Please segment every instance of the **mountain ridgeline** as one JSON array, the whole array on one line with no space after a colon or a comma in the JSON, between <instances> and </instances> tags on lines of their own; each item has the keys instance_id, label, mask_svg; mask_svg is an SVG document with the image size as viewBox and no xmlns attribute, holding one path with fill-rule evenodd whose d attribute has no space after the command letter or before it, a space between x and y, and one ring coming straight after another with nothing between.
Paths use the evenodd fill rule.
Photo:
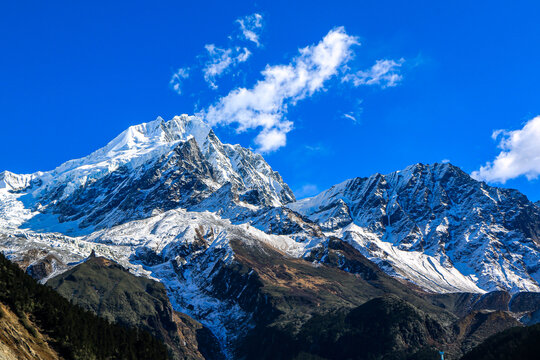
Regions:
<instances>
[{"instance_id":1,"label":"mountain ridgeline","mask_svg":"<svg viewBox=\"0 0 540 360\"><path fill-rule=\"evenodd\" d=\"M386 175L377 174L367 178L357 178L345 181L314 197L289 204L290 208L316 222L326 231L334 231L361 250L365 255L385 268L426 288L436 291L476 291L481 290L539 291L540 269L540 209L517 190L497 188L475 180L458 168L450 164L417 165ZM433 275L440 273L444 278Z\"/></svg>"},{"instance_id":2,"label":"mountain ridgeline","mask_svg":"<svg viewBox=\"0 0 540 360\"><path fill-rule=\"evenodd\" d=\"M164 342L172 358L307 359L432 359L443 349L451 360L458 358L490 336L511 327L535 324L540 318L540 208L517 191L493 187L475 180L452 164L414 165L394 173L347 180L313 197L297 201L282 177L259 155L239 145L224 144L201 118L184 115L165 121L161 119L131 127L102 148L83 158L69 161L50 171L23 175L0 172L0 250L39 281L47 283L65 297L100 316L125 326L137 326Z\"/></svg>"}]
</instances>

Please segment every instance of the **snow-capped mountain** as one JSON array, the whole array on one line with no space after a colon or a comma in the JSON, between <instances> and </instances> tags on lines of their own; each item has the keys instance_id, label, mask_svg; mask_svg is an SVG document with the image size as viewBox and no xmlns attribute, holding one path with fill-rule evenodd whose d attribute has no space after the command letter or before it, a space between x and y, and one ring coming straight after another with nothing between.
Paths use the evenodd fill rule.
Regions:
<instances>
[{"instance_id":1,"label":"snow-capped mountain","mask_svg":"<svg viewBox=\"0 0 540 360\"><path fill-rule=\"evenodd\" d=\"M175 208L193 208L223 188L221 195L226 196L224 189L228 189L237 206L251 210L267 206L280 206L294 200L294 195L277 172L273 171L260 155L238 145L222 144L210 128L200 118L183 115L166 122L160 118L148 123L130 127L104 147L83 158L69 161L51 171L25 175L18 175L7 172L0 173L0 224L8 228L20 227L41 231L56 231L68 234L90 233L94 230L149 216L154 211L164 211ZM228 204L214 197L214 201L223 208Z\"/></svg>"},{"instance_id":2,"label":"snow-capped mountain","mask_svg":"<svg viewBox=\"0 0 540 360\"><path fill-rule=\"evenodd\" d=\"M450 164L427 165L417 164L403 170L384 175L376 174L368 178L355 178L336 185L316 196L293 203L287 206L319 224L326 233L342 237L387 271L411 280L422 287L436 291L490 291L500 289L515 291L540 291L540 209L518 191L493 187L473 179L458 168Z\"/></svg>"},{"instance_id":3,"label":"snow-capped mountain","mask_svg":"<svg viewBox=\"0 0 540 360\"><path fill-rule=\"evenodd\" d=\"M104 147L83 158L69 161L51 171L20 175L5 171L0 174L0 250L28 269L46 269L39 272L42 282L81 261L93 251L118 262L137 274L152 277L164 283L175 309L202 319L223 344L228 344L250 328L252 315L235 303L221 298L220 292L211 290L217 269L230 265L235 256L229 243L232 239L245 245L262 244L275 248L289 256L300 257L321 241L322 231L316 226L282 205L295 200L294 195L278 173L272 170L260 155L238 145L223 144L200 118L183 115L168 121L159 118L152 122L130 127Z\"/></svg>"},{"instance_id":4,"label":"snow-capped mountain","mask_svg":"<svg viewBox=\"0 0 540 360\"><path fill-rule=\"evenodd\" d=\"M45 233L56 232L71 236L80 236L135 220L148 218L169 210L210 211L234 224L248 224L269 234L287 235L299 242L318 242L326 236L336 236L344 239L390 274L407 279L431 291L462 291L483 292L497 289L539 291L540 269L539 258L540 209L516 191L492 187L473 179L451 164L417 165L386 175L376 174L368 178L356 178L341 183L314 197L295 202L294 195L278 173L272 170L261 155L237 145L223 144L203 120L194 116L182 115L165 122L162 118L128 128L104 147L83 158L69 161L51 171L20 175L5 171L0 174L0 224L4 230Z\"/></svg>"},{"instance_id":5,"label":"snow-capped mountain","mask_svg":"<svg viewBox=\"0 0 540 360\"><path fill-rule=\"evenodd\" d=\"M19 175L5 171L0 174L0 250L43 281L85 259L92 251L116 261L136 274L154 278L164 284L175 310L189 314L213 331L228 356L241 337L261 324L267 325L281 317L300 324L310 316L296 313L297 308L326 312L325 300L334 306L356 306L388 291L424 307L426 294L420 287L431 292L483 292L499 289L514 291L540 291L539 259L540 209L517 191L494 188L476 181L452 165L416 165L391 174L348 180L312 198L297 201L288 186L260 155L238 145L223 144L201 118L183 115L167 121L161 119L128 128L104 147L83 158L69 161L50 171ZM283 297L296 304L280 306Z\"/></svg>"}]
</instances>

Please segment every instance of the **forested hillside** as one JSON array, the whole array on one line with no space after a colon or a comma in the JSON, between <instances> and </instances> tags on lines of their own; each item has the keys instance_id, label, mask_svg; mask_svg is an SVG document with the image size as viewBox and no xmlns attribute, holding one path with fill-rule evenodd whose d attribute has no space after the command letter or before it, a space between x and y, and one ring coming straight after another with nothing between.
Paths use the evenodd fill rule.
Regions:
<instances>
[{"instance_id":1,"label":"forested hillside","mask_svg":"<svg viewBox=\"0 0 540 360\"><path fill-rule=\"evenodd\" d=\"M60 357L68 359L167 359L167 351L164 345L146 332L113 324L71 303L49 287L38 283L0 253L0 302L16 315L23 326L32 336L43 336L48 345L58 353ZM8 315L1 312L0 317Z\"/></svg>"}]
</instances>

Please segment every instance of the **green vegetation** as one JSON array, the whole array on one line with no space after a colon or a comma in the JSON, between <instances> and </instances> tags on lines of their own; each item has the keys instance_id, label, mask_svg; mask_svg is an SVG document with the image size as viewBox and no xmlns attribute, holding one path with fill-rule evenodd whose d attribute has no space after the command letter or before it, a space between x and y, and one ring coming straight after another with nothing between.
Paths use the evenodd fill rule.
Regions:
<instances>
[{"instance_id":1,"label":"green vegetation","mask_svg":"<svg viewBox=\"0 0 540 360\"><path fill-rule=\"evenodd\" d=\"M251 334L252 338L244 344L247 358L258 359L391 359L397 360L414 359L438 359L438 354L435 348L440 345L436 341L449 337L441 324L405 301L393 296L385 296L371 300L360 306L352 309L341 309L325 314L315 315L301 327L296 335L293 329L271 327L260 329L258 333Z\"/></svg>"},{"instance_id":2,"label":"green vegetation","mask_svg":"<svg viewBox=\"0 0 540 360\"><path fill-rule=\"evenodd\" d=\"M105 258L91 257L84 262L65 272L49 280L47 284L67 299L85 309L93 312L97 315L110 321L129 327L138 327L151 333L155 336L163 339L168 336L173 336L177 328L172 319L172 310L163 285L155 281L142 277L135 276L121 266ZM158 329L162 329L163 333L155 330L156 324Z\"/></svg>"},{"instance_id":3,"label":"green vegetation","mask_svg":"<svg viewBox=\"0 0 540 360\"><path fill-rule=\"evenodd\" d=\"M0 253L0 301L10 307L15 314L21 319L21 323L32 332L36 331L28 321L28 317L38 326L41 333L47 335L50 339L50 344L63 358L71 359L167 359L167 351L165 346L147 332L110 323L106 320L73 304L49 287L38 283Z\"/></svg>"},{"instance_id":4,"label":"green vegetation","mask_svg":"<svg viewBox=\"0 0 540 360\"><path fill-rule=\"evenodd\" d=\"M540 356L540 324L536 324L528 327L514 327L492 336L487 339L464 356L461 360L509 360L513 359L528 360L537 360Z\"/></svg>"},{"instance_id":5,"label":"green vegetation","mask_svg":"<svg viewBox=\"0 0 540 360\"><path fill-rule=\"evenodd\" d=\"M168 298L163 284L141 276L134 275L117 263L102 257L90 257L86 261L59 275L49 280L47 284L67 299L105 319L129 327L136 327L146 331L164 342L169 349L169 354L172 359L187 359L220 358L219 344L210 331L197 322L186 315L174 312Z\"/></svg>"}]
</instances>

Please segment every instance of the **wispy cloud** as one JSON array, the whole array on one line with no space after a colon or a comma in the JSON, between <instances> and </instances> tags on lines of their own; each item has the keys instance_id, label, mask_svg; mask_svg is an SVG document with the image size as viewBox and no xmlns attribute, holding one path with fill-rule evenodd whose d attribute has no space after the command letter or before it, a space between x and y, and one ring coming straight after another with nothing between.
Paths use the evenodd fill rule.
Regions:
<instances>
[{"instance_id":1,"label":"wispy cloud","mask_svg":"<svg viewBox=\"0 0 540 360\"><path fill-rule=\"evenodd\" d=\"M263 16L257 13L243 17L236 20L237 23L239 24L242 35L243 38L254 43L259 47L261 42L259 40L263 25Z\"/></svg>"},{"instance_id":2,"label":"wispy cloud","mask_svg":"<svg viewBox=\"0 0 540 360\"><path fill-rule=\"evenodd\" d=\"M357 120L355 116L351 113L346 113L342 115L344 116L342 117L346 117L345 118L353 121L354 122L358 121Z\"/></svg>"},{"instance_id":3,"label":"wispy cloud","mask_svg":"<svg viewBox=\"0 0 540 360\"><path fill-rule=\"evenodd\" d=\"M245 39L260 46L259 40L263 25L263 19L261 15L256 13L236 20L235 23L239 25L240 29L240 36L228 36L228 44L224 47L219 47L214 44L205 44L206 53L198 56L195 64L191 65L190 69L186 68L179 68L172 76L170 82L171 87L178 93L181 94L184 80L188 78L189 74L195 72L203 75L204 79L213 90L218 88L216 81L219 77L230 72L235 67L242 63L246 62L252 54L248 47L254 45L244 42L242 47L237 43Z\"/></svg>"},{"instance_id":4,"label":"wispy cloud","mask_svg":"<svg viewBox=\"0 0 540 360\"><path fill-rule=\"evenodd\" d=\"M397 61L385 59L383 60L377 60L375 64L371 68L344 76L343 81L348 82L348 81L352 82L354 86L369 85L378 85L384 88L396 86L402 79L402 75L399 74L399 69L404 62L404 58Z\"/></svg>"},{"instance_id":5,"label":"wispy cloud","mask_svg":"<svg viewBox=\"0 0 540 360\"><path fill-rule=\"evenodd\" d=\"M404 60L377 60L375 64L366 70L354 71L349 63L354 57L353 47L360 44L357 37L347 34L343 27L337 27L328 32L319 43L299 49L298 55L291 59L289 63L278 65L267 65L260 73L262 77L251 87L235 87L229 93L197 113L212 125L232 125L238 133L250 130L258 131L253 141L258 151L263 153L274 151L287 144L287 135L294 127L293 121L287 119L288 110L298 102L326 89L329 79L336 78L355 87L376 85L382 88L396 86L403 77L399 72ZM260 36L263 26L263 17L259 14L253 14L236 20L242 35L228 37L230 43L225 47L219 47L213 44L205 44L206 54L197 57L198 63L189 68L180 68L172 77L170 81L171 86L178 94L182 93L184 80L195 74L199 73L213 90L218 88L217 80L250 58L252 54L248 45L260 45ZM362 108L358 104L356 109L347 110L342 116L358 124ZM245 40L244 45L237 45L239 40Z\"/></svg>"},{"instance_id":6,"label":"wispy cloud","mask_svg":"<svg viewBox=\"0 0 540 360\"><path fill-rule=\"evenodd\" d=\"M318 44L299 49L299 55L286 65L267 66L262 72L263 79L258 81L251 89L239 88L233 90L215 104L209 107L201 114L213 125L237 124L237 131L241 132L250 129L261 128L255 139L259 152L268 152L278 149L286 144L286 135L293 127L293 123L285 118L288 107L322 89L326 81L337 75L352 56L351 46L358 44L357 38L346 33L343 26L330 31Z\"/></svg>"},{"instance_id":7,"label":"wispy cloud","mask_svg":"<svg viewBox=\"0 0 540 360\"><path fill-rule=\"evenodd\" d=\"M206 63L203 69L204 79L213 89L217 89L216 78L227 72L232 67L240 63L247 61L251 54L251 53L246 47L236 47L223 49L215 46L214 44L207 44L205 47L207 51L209 59Z\"/></svg>"},{"instance_id":8,"label":"wispy cloud","mask_svg":"<svg viewBox=\"0 0 540 360\"><path fill-rule=\"evenodd\" d=\"M475 179L500 183L504 183L508 180L524 175L529 180L536 179L540 174L540 116L536 116L525 124L522 129L510 131L506 130L497 130L493 132L492 137L495 140L499 139L498 147L502 150L492 162L487 163L478 170L473 172L472 175Z\"/></svg>"},{"instance_id":9,"label":"wispy cloud","mask_svg":"<svg viewBox=\"0 0 540 360\"><path fill-rule=\"evenodd\" d=\"M305 150L307 150L311 152L322 153L327 152L328 150L325 145L320 144L316 144L314 145L306 145L304 146Z\"/></svg>"},{"instance_id":10,"label":"wispy cloud","mask_svg":"<svg viewBox=\"0 0 540 360\"><path fill-rule=\"evenodd\" d=\"M317 195L320 191L317 185L313 184L305 184L299 189L295 191L295 196L299 199L306 197Z\"/></svg>"},{"instance_id":11,"label":"wispy cloud","mask_svg":"<svg viewBox=\"0 0 540 360\"><path fill-rule=\"evenodd\" d=\"M182 93L182 87L183 81L189 77L189 69L187 68L179 68L173 75L171 78L170 83L169 83L173 90L180 94Z\"/></svg>"},{"instance_id":12,"label":"wispy cloud","mask_svg":"<svg viewBox=\"0 0 540 360\"><path fill-rule=\"evenodd\" d=\"M361 99L357 99L354 105L351 110L345 112L340 116L345 119L350 121L354 124L357 125L361 123L361 116L363 112L363 106L362 108L363 100Z\"/></svg>"}]
</instances>

